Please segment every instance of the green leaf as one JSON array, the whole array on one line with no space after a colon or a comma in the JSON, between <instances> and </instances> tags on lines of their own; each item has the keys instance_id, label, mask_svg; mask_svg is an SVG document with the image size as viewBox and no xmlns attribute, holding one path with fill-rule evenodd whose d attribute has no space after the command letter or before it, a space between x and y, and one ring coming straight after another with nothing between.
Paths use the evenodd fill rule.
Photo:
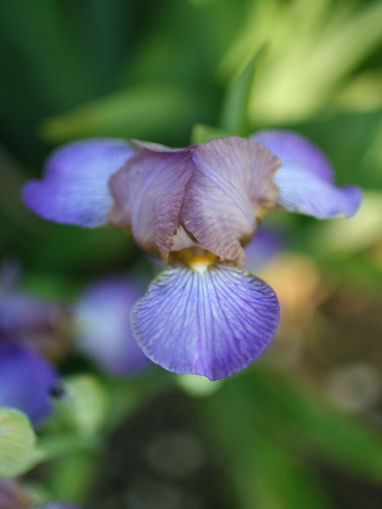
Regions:
<instances>
[{"instance_id":1,"label":"green leaf","mask_svg":"<svg viewBox=\"0 0 382 509\"><path fill-rule=\"evenodd\" d=\"M86 375L75 375L65 379L64 384L65 395L55 401L55 413L54 417L57 423L75 432L79 435L90 437L96 435L107 420L107 401L105 392L103 387L94 376Z\"/></svg>"},{"instance_id":2,"label":"green leaf","mask_svg":"<svg viewBox=\"0 0 382 509\"><path fill-rule=\"evenodd\" d=\"M262 509L302 509L308 507L312 509L326 509L334 507L320 480L312 471L295 453L294 449L284 447L276 441L262 434L257 439L254 449L254 454L250 456L252 463L253 494ZM252 507L248 503L248 508Z\"/></svg>"},{"instance_id":3,"label":"green leaf","mask_svg":"<svg viewBox=\"0 0 382 509\"><path fill-rule=\"evenodd\" d=\"M55 461L54 466L47 474L45 478L45 482L54 499L67 501L77 505L82 503L86 496L96 475L99 464L99 455L88 451L82 450L74 452Z\"/></svg>"},{"instance_id":4,"label":"green leaf","mask_svg":"<svg viewBox=\"0 0 382 509\"><path fill-rule=\"evenodd\" d=\"M275 412L289 426L293 427L297 440L305 442L305 446L310 443L320 455L336 463L347 470L356 472L372 480L382 481L382 438L373 427L358 419L343 414L335 409L328 403L305 382L298 384L268 370L258 368L251 373L254 391L261 392L270 407L268 412Z\"/></svg>"},{"instance_id":5,"label":"green leaf","mask_svg":"<svg viewBox=\"0 0 382 509\"><path fill-rule=\"evenodd\" d=\"M191 144L198 144L205 143L211 139L219 137L223 137L228 136L231 134L230 132L215 126L210 126L203 124L195 124L193 127L191 137Z\"/></svg>"},{"instance_id":6,"label":"green leaf","mask_svg":"<svg viewBox=\"0 0 382 509\"><path fill-rule=\"evenodd\" d=\"M219 455L223 454L229 459L228 470L234 484L238 501L237 507L241 509L251 509L256 506L265 509L295 509L308 507L316 509L325 509L333 507L318 478L305 462L299 450L282 434L278 432L276 426L285 427L285 422L274 414L267 400L267 395L250 387L246 376L239 376L223 386L218 393L207 400L207 405L204 409L203 418L207 415L210 420L207 428L213 430L212 440L218 441Z\"/></svg>"},{"instance_id":7,"label":"green leaf","mask_svg":"<svg viewBox=\"0 0 382 509\"><path fill-rule=\"evenodd\" d=\"M27 416L18 410L11 408L2 407L0 410L0 477L11 477L23 474L32 466L36 452L36 436L32 426Z\"/></svg>"},{"instance_id":8,"label":"green leaf","mask_svg":"<svg viewBox=\"0 0 382 509\"><path fill-rule=\"evenodd\" d=\"M248 113L252 126L285 124L306 119L322 109L337 95L340 88L373 52L377 51L382 39L381 22L382 6L381 2L336 2L332 0L317 0L311 3L304 0L293 0L286 2L279 0L250 2L250 9L245 23L236 42L227 55L221 67L225 73L232 72L243 64L259 43L266 40L269 44L266 61L253 84L250 96Z\"/></svg>"},{"instance_id":9,"label":"green leaf","mask_svg":"<svg viewBox=\"0 0 382 509\"><path fill-rule=\"evenodd\" d=\"M248 103L257 64L259 60L262 56L264 51L264 45L255 51L245 66L238 75L228 86L224 102L222 108L222 124L223 128L241 135L247 134L248 112Z\"/></svg>"},{"instance_id":10,"label":"green leaf","mask_svg":"<svg viewBox=\"0 0 382 509\"><path fill-rule=\"evenodd\" d=\"M77 138L98 136L109 137L136 138L151 138L159 134L164 142L167 137L178 138L186 134L190 125L197 121L202 113L208 98L204 98L195 91L181 86L162 85L144 86L140 85L114 94L89 103L63 115L45 121L41 127L41 134L47 139L57 142L61 142Z\"/></svg>"}]
</instances>

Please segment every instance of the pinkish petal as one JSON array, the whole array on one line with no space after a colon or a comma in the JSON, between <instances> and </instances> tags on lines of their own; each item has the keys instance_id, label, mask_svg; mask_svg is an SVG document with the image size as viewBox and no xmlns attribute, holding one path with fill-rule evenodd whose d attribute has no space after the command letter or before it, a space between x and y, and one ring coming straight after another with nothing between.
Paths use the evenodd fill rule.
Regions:
<instances>
[{"instance_id":1,"label":"pinkish petal","mask_svg":"<svg viewBox=\"0 0 382 509\"><path fill-rule=\"evenodd\" d=\"M180 220L185 228L196 241L199 246L219 256L222 261L228 260L241 264L245 256L240 242L246 242L253 236L257 224L256 217L262 218L264 211L274 205L277 198L278 191L272 180L274 174L280 163L277 157L261 144L239 137L215 138L207 143L190 148L194 167L192 176L188 183Z\"/></svg>"},{"instance_id":2,"label":"pinkish petal","mask_svg":"<svg viewBox=\"0 0 382 509\"><path fill-rule=\"evenodd\" d=\"M186 185L191 175L190 155L187 151L157 152L146 149L127 162L125 166L110 179L110 189L115 201L115 205L112 210L109 219L115 226L131 228L133 234L139 245L148 252L156 255L160 254L166 261L172 244L172 238L178 226L180 211L184 198Z\"/></svg>"},{"instance_id":3,"label":"pinkish petal","mask_svg":"<svg viewBox=\"0 0 382 509\"><path fill-rule=\"evenodd\" d=\"M228 137L213 140L202 145L194 145L184 149L173 149L153 143L135 141L136 146L142 149L140 153L126 162L123 168L110 178L110 189L115 203L108 220L116 226L130 229L142 248L167 260L170 252L196 246L212 252L222 259L241 263L244 257L241 242L246 242L254 234L257 223L256 218L261 218L266 210L275 204L278 191L272 180L274 173L279 165L279 160L262 144L244 138Z\"/></svg>"}]
</instances>

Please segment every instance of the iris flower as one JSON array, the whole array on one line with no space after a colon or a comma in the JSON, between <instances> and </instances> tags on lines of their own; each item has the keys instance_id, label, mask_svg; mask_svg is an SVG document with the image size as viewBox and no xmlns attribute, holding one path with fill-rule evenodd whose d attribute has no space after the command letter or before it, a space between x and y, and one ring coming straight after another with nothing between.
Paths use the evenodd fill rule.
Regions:
<instances>
[{"instance_id":1,"label":"iris flower","mask_svg":"<svg viewBox=\"0 0 382 509\"><path fill-rule=\"evenodd\" d=\"M150 285L146 293L135 305L131 314L132 329L138 344L149 359L170 371L202 375L214 380L230 375L244 368L262 353L273 337L279 321L279 303L274 291L264 282L242 269L245 258L243 246L253 238L259 223L272 208L279 207L321 218L344 214L349 217L355 213L361 201L361 191L355 186L335 187L332 166L319 149L294 131L269 130L257 133L248 139L235 136L213 139L205 143L175 150L155 143L134 141L132 146L124 140L96 139L73 142L55 151L46 164L44 179L27 182L22 193L27 206L42 217L57 222L92 227L108 224L131 232L142 249L169 265Z\"/></svg>"}]
</instances>

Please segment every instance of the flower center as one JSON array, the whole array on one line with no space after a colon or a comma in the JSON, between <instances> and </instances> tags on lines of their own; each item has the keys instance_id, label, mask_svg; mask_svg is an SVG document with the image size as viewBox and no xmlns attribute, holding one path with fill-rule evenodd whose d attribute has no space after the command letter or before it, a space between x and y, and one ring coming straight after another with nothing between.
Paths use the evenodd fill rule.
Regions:
<instances>
[{"instance_id":1,"label":"flower center","mask_svg":"<svg viewBox=\"0 0 382 509\"><path fill-rule=\"evenodd\" d=\"M171 257L170 262L176 264L180 263L201 274L203 273L212 266L218 263L219 259L217 256L210 252L200 248L191 247L193 248L189 248L177 251L171 253Z\"/></svg>"}]
</instances>

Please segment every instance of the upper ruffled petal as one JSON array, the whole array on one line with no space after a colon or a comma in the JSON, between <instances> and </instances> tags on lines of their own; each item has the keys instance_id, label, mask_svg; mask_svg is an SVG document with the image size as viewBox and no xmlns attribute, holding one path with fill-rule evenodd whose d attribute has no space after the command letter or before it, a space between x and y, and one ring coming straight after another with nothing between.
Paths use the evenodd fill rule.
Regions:
<instances>
[{"instance_id":1,"label":"upper ruffled petal","mask_svg":"<svg viewBox=\"0 0 382 509\"><path fill-rule=\"evenodd\" d=\"M0 406L7 406L16 408L27 414L31 421L35 426L41 423L49 414L51 409L49 392L51 388L55 386L58 380L57 374L51 365L41 356L32 350L28 348L15 344L0 340Z\"/></svg>"},{"instance_id":2,"label":"upper ruffled petal","mask_svg":"<svg viewBox=\"0 0 382 509\"><path fill-rule=\"evenodd\" d=\"M114 375L132 374L141 370L150 363L138 346L132 334L130 322L130 312L134 304L143 295L143 290L137 285L117 277L112 277L96 282L87 289L75 304L73 310L73 317L76 329L76 345L106 371Z\"/></svg>"},{"instance_id":3,"label":"upper ruffled petal","mask_svg":"<svg viewBox=\"0 0 382 509\"><path fill-rule=\"evenodd\" d=\"M278 325L279 307L277 297L271 288L259 279L235 267L223 263L205 270L195 270L182 267L168 268L150 285L146 295L134 306L131 317L134 334L140 347L152 361L173 372L203 375L214 380L230 375L244 368L262 352L271 340Z\"/></svg>"},{"instance_id":4,"label":"upper ruffled petal","mask_svg":"<svg viewBox=\"0 0 382 509\"><path fill-rule=\"evenodd\" d=\"M204 144L191 147L192 161L194 166L192 176L188 183L181 215L182 224L197 242L199 246L219 256L222 261L233 261L239 264L243 262L244 258L241 242L246 242L253 236L257 223L256 218L262 218L265 211L273 206L276 202L278 191L273 182L273 176L280 163L278 159L260 143L234 136L224 138L216 138Z\"/></svg>"},{"instance_id":5,"label":"upper ruffled petal","mask_svg":"<svg viewBox=\"0 0 382 509\"><path fill-rule=\"evenodd\" d=\"M277 203L285 209L310 215L320 218L326 218L341 214L351 217L359 208L362 198L362 191L356 186L336 187L333 182L334 176L331 164L321 150L307 139L295 132L286 130L274 130L270 129L256 133L249 138L262 143L281 159L282 164L275 176L274 180L280 191Z\"/></svg>"},{"instance_id":6,"label":"upper ruffled petal","mask_svg":"<svg viewBox=\"0 0 382 509\"><path fill-rule=\"evenodd\" d=\"M192 174L192 168L190 164L190 156L187 150L156 151L152 148L157 144L149 144L150 150L145 148L137 155L128 161L122 169L110 179L110 189L115 201L115 204L109 216L110 222L116 226L131 228L133 235L140 246L151 254L160 255L166 260L172 245L172 238L179 224L180 211L184 198L186 185Z\"/></svg>"},{"instance_id":7,"label":"upper ruffled petal","mask_svg":"<svg viewBox=\"0 0 382 509\"><path fill-rule=\"evenodd\" d=\"M222 259L241 263L244 259L241 243L250 239L256 228L256 217L262 217L265 211L275 204L278 191L273 182L273 176L280 163L277 157L261 144L244 138L229 137L212 140L202 145L193 145L184 149L173 149L157 144L134 141L142 151L127 162L123 168L110 179L110 187L115 203L109 217L110 222L118 227L129 227L141 247L153 254L159 254L166 262L170 252L197 246L212 252Z\"/></svg>"},{"instance_id":8,"label":"upper ruffled petal","mask_svg":"<svg viewBox=\"0 0 382 509\"><path fill-rule=\"evenodd\" d=\"M95 227L106 223L109 210L112 204L112 199L108 186L108 180L135 152L128 142L116 139L91 139L70 143L56 150L47 161L43 180L33 180L26 183L23 190L23 199L26 205L36 213L45 218L56 222L72 224L88 227Z\"/></svg>"}]
</instances>

